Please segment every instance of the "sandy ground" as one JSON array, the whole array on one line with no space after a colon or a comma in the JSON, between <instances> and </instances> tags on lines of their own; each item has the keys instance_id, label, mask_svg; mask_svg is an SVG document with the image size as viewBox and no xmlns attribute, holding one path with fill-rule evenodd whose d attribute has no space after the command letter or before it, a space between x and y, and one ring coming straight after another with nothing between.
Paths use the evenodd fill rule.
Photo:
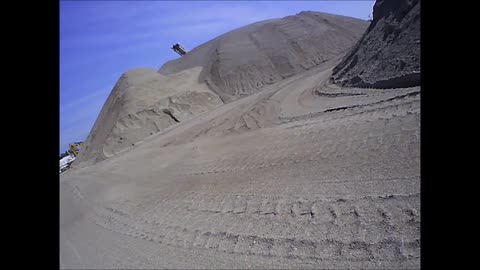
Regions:
<instances>
[{"instance_id":1,"label":"sandy ground","mask_svg":"<svg viewBox=\"0 0 480 270\"><path fill-rule=\"evenodd\" d=\"M302 12L296 15L254 23L226 33L195 48L184 56L165 63L159 70L140 68L125 72L114 87L84 144L84 148L72 166L77 168L91 165L124 151L149 137L181 122L182 123L204 112L260 92L273 85L297 74L301 74L346 52L357 42L368 27L369 22L354 18L318 12ZM256 118L251 113L245 117L247 128L252 128L251 115L256 119L272 120L262 117ZM274 108L269 104L265 109Z\"/></svg>"},{"instance_id":2,"label":"sandy ground","mask_svg":"<svg viewBox=\"0 0 480 270\"><path fill-rule=\"evenodd\" d=\"M160 131L132 147L94 165L70 170L60 176L60 262L62 268L332 268L419 268L420 260L420 88L388 89L367 89L345 88L329 85L328 80L334 66L340 61L336 58L302 73L268 86L249 96L218 107Z\"/></svg>"}]
</instances>

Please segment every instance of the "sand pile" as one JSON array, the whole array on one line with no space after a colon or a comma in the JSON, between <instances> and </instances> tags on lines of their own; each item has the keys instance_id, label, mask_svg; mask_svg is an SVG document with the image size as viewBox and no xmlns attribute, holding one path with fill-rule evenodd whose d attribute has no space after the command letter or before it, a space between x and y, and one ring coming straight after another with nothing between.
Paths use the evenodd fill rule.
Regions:
<instances>
[{"instance_id":1,"label":"sand pile","mask_svg":"<svg viewBox=\"0 0 480 270\"><path fill-rule=\"evenodd\" d=\"M343 86L386 88L407 87L420 85L420 0L382 0L376 2L373 11L373 20L365 34L343 61L334 70L332 78L333 82Z\"/></svg>"},{"instance_id":2,"label":"sand pile","mask_svg":"<svg viewBox=\"0 0 480 270\"><path fill-rule=\"evenodd\" d=\"M333 70L344 57L339 46L354 42L356 20L318 13L305 12L295 16L254 24L226 34L195 49L181 59L167 63L161 70L137 69L123 75L109 97L86 143L89 148L81 153L83 164L93 163L116 153L122 152L92 166L68 170L60 175L60 267L67 269L281 269L420 269L420 220L420 87L385 89L340 86L329 82ZM369 62L358 56L358 62L349 71L364 71L375 83L396 74L393 69L373 75L374 65L368 70ZM395 15L399 7L389 1L378 1L375 14L376 24L387 22L378 14L390 14L382 8L395 8L391 13ZM398 56L386 53L402 47L392 42L379 53L388 62ZM374 49L360 45L351 53L366 56ZM256 84L262 84L272 74L273 83L256 90ZM375 24L365 37L377 30Z\"/></svg>"},{"instance_id":3,"label":"sand pile","mask_svg":"<svg viewBox=\"0 0 480 270\"><path fill-rule=\"evenodd\" d=\"M368 26L368 22L353 18L317 12L302 12L294 16L259 22L234 30L198 47L182 58L168 62L158 71L165 75L198 66L202 66L203 70L199 79L206 82L225 102L257 92L262 87L303 72L328 60L351 48L360 37Z\"/></svg>"},{"instance_id":4,"label":"sand pile","mask_svg":"<svg viewBox=\"0 0 480 270\"><path fill-rule=\"evenodd\" d=\"M147 137L177 123L226 103L257 92L263 87L308 70L337 56L352 47L368 26L368 22L353 18L317 12L302 12L297 15L255 23L227 33L194 49L185 56L167 63L158 71L146 68L132 70L123 74L113 89L86 141L84 149L73 166L79 167L96 163L133 146Z\"/></svg>"},{"instance_id":5,"label":"sand pile","mask_svg":"<svg viewBox=\"0 0 480 270\"><path fill-rule=\"evenodd\" d=\"M196 79L202 69L198 67L167 76L163 76L153 69L142 68L129 71L123 74L113 89L102 109L85 143L85 148L80 154L74 165L78 167L93 164L121 151L130 148L147 137L165 128L178 123L196 114L210 110L223 104L217 95L208 89L207 85L198 83Z\"/></svg>"}]
</instances>

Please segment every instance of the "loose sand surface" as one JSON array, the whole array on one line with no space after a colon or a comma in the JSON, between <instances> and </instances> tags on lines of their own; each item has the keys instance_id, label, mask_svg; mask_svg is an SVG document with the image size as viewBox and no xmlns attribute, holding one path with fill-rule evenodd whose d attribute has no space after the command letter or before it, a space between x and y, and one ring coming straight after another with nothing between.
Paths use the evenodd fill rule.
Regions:
<instances>
[{"instance_id":1,"label":"loose sand surface","mask_svg":"<svg viewBox=\"0 0 480 270\"><path fill-rule=\"evenodd\" d=\"M344 34L338 41L329 29L339 30L359 21L312 13L304 13L294 18L264 22L235 31L191 52L175 62L167 63L161 70L139 69L126 73L114 88L86 142L86 147L73 168L60 175L60 263L62 268L123 268L239 269L246 268L383 269L420 268L420 87L379 89L342 87L329 83L332 72L366 28L363 21L355 32ZM305 29L325 34L330 43L317 47L300 34L302 47L290 42ZM307 61L298 58L299 52L289 53L289 47L303 48L315 55L315 48L331 49L307 66ZM266 60L232 61L242 56L243 49L270 59L271 63L287 65L261 67ZM279 29L288 42L274 50L267 48L278 35L267 36ZM242 45L236 35L251 36L250 41ZM288 60L269 53L283 49ZM341 46L343 50L332 50L334 44ZM243 78L232 75L244 71Z\"/></svg>"},{"instance_id":2,"label":"loose sand surface","mask_svg":"<svg viewBox=\"0 0 480 270\"><path fill-rule=\"evenodd\" d=\"M332 87L326 81L334 63L327 63L308 72L278 83L258 93L220 107L148 138L137 146L92 166L71 170L61 175L61 265L66 268L375 268L419 268L420 249L420 91L418 87L402 89L356 89Z\"/></svg>"}]
</instances>

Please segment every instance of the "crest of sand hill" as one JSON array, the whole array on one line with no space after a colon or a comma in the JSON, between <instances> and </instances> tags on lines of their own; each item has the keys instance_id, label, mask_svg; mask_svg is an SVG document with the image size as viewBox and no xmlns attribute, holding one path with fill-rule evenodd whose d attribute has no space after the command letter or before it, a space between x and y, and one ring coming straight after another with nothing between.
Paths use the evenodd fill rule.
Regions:
<instances>
[{"instance_id":1,"label":"crest of sand hill","mask_svg":"<svg viewBox=\"0 0 480 270\"><path fill-rule=\"evenodd\" d=\"M259 91L263 87L308 70L349 50L361 37L369 25L368 21L342 16L318 12L302 12L294 16L258 22L229 32L199 46L180 58L165 63L160 70L145 68L130 70L121 76L104 105L85 143L84 148L75 162L78 167L96 163L124 150L147 137L198 114Z\"/></svg>"}]
</instances>

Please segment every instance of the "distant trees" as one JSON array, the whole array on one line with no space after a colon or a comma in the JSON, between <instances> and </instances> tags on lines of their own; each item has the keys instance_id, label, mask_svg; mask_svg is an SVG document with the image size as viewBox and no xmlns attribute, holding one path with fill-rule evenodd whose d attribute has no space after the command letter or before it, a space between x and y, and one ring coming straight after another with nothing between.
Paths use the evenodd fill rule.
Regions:
<instances>
[{"instance_id":1,"label":"distant trees","mask_svg":"<svg viewBox=\"0 0 480 270\"><path fill-rule=\"evenodd\" d=\"M60 154L59 160L60 158L60 160L65 157L71 154L70 150L65 151L64 153ZM80 145L84 142L75 142L72 144L76 144Z\"/></svg>"},{"instance_id":2,"label":"distant trees","mask_svg":"<svg viewBox=\"0 0 480 270\"><path fill-rule=\"evenodd\" d=\"M60 159L59 157L60 160L65 157L69 155L70 154L69 151L65 151L64 153L60 154Z\"/></svg>"}]
</instances>

